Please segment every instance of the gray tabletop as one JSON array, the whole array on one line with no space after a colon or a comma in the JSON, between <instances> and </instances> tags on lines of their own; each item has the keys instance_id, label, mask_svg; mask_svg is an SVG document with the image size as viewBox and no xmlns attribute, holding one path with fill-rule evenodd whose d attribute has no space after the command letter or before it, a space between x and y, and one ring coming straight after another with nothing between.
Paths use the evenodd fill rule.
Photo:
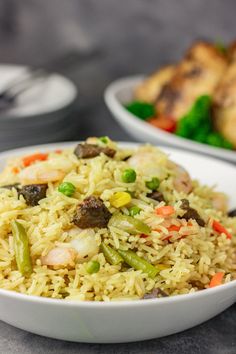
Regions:
<instances>
[{"instance_id":1,"label":"gray tabletop","mask_svg":"<svg viewBox=\"0 0 236 354\"><path fill-rule=\"evenodd\" d=\"M113 0L86 1L70 0L65 1L61 0L0 0L0 62L23 64L36 64L74 48L81 52L81 60L75 68L66 73L77 85L79 92L74 118L78 121L78 128L72 135L64 138L78 140L93 135L108 135L114 139L123 140L132 140L112 119L103 102L103 91L107 84L114 79L123 76L150 72L160 65L180 58L182 52L197 38L218 39L230 41L236 38L235 25L236 0L128 0L124 2ZM12 327L0 321L0 353L89 353L181 353L196 354L194 353L231 354L236 353L236 304L210 321L182 333L159 339L136 343L107 345L71 343L41 337Z\"/></svg>"}]
</instances>

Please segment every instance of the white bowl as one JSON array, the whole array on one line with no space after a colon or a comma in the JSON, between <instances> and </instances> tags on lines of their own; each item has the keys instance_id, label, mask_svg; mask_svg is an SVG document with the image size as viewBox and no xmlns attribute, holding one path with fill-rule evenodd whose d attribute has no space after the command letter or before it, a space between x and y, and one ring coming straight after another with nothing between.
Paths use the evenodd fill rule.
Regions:
<instances>
[{"instance_id":1,"label":"white bowl","mask_svg":"<svg viewBox=\"0 0 236 354\"><path fill-rule=\"evenodd\" d=\"M100 302L81 302L51 299L25 295L10 291L0 289L0 320L4 321L19 328L38 334L54 338L72 341L96 343L128 342L149 339L168 335L188 329L205 321L220 313L236 301L236 280L224 285L190 294L158 299L104 303ZM198 178L201 182L212 185L216 183L219 189L229 194L231 207L236 207L236 194L232 194L236 178L236 168L224 162L187 152L166 148L165 151L171 155L172 159L186 167L194 178ZM0 154L0 170L8 157L25 154L35 150L40 151L50 150L76 145L72 143L62 143L17 149ZM135 144L125 144L129 146L135 146Z\"/></svg>"},{"instance_id":2,"label":"white bowl","mask_svg":"<svg viewBox=\"0 0 236 354\"><path fill-rule=\"evenodd\" d=\"M104 96L106 104L114 117L121 126L132 136L139 141L148 142L155 144L164 144L168 146L174 146L193 151L200 152L204 154L210 155L230 161L236 162L236 151L232 151L207 145L186 139L164 131L158 128L154 127L148 123L139 119L125 109L123 105L133 100L133 95L135 87L142 82L145 76L135 76L117 80L110 84L105 91Z\"/></svg>"}]
</instances>

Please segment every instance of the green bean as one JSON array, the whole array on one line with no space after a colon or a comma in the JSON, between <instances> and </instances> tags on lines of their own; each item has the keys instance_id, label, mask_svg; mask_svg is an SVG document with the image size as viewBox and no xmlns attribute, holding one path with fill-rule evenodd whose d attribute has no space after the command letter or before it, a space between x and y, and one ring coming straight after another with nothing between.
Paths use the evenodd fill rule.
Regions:
<instances>
[{"instance_id":1,"label":"green bean","mask_svg":"<svg viewBox=\"0 0 236 354\"><path fill-rule=\"evenodd\" d=\"M119 214L114 214L111 218L108 224L108 226L112 226L123 230L132 234L136 234L141 233L146 234L150 234L151 230L149 226L143 222L130 216L117 213Z\"/></svg>"},{"instance_id":2,"label":"green bean","mask_svg":"<svg viewBox=\"0 0 236 354\"><path fill-rule=\"evenodd\" d=\"M104 243L101 244L101 249L106 259L109 263L113 265L117 265L123 262L123 259L116 250L109 246Z\"/></svg>"},{"instance_id":3,"label":"green bean","mask_svg":"<svg viewBox=\"0 0 236 354\"><path fill-rule=\"evenodd\" d=\"M128 265L137 270L140 270L144 272L145 273L147 273L150 278L155 278L155 277L159 272L159 270L151 264L142 258L141 258L134 252L130 250L126 251L122 250L118 250L118 252L120 255Z\"/></svg>"},{"instance_id":4,"label":"green bean","mask_svg":"<svg viewBox=\"0 0 236 354\"><path fill-rule=\"evenodd\" d=\"M22 224L17 221L12 221L11 225L12 227L12 232L14 241L15 255L17 266L19 271L24 275L32 273L32 265L30 256L30 252L28 240L28 237L24 228Z\"/></svg>"}]
</instances>

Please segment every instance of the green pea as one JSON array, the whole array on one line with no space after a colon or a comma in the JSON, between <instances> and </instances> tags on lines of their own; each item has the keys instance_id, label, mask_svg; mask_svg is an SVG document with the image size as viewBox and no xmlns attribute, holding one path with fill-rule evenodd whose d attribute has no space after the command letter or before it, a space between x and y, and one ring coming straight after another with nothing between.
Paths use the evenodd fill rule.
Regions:
<instances>
[{"instance_id":1,"label":"green pea","mask_svg":"<svg viewBox=\"0 0 236 354\"><path fill-rule=\"evenodd\" d=\"M107 144L109 142L109 138L107 136L103 136L98 139L105 144Z\"/></svg>"},{"instance_id":2,"label":"green pea","mask_svg":"<svg viewBox=\"0 0 236 354\"><path fill-rule=\"evenodd\" d=\"M151 190L155 191L159 186L160 185L160 181L157 177L153 177L152 180L146 182L146 187L150 189Z\"/></svg>"},{"instance_id":3,"label":"green pea","mask_svg":"<svg viewBox=\"0 0 236 354\"><path fill-rule=\"evenodd\" d=\"M86 270L89 274L97 273L100 269L100 263L97 261L90 261L87 263Z\"/></svg>"},{"instance_id":4,"label":"green pea","mask_svg":"<svg viewBox=\"0 0 236 354\"><path fill-rule=\"evenodd\" d=\"M135 170L131 169L127 169L123 171L122 176L122 181L126 183L131 183L135 182L136 178L136 174Z\"/></svg>"},{"instance_id":5,"label":"green pea","mask_svg":"<svg viewBox=\"0 0 236 354\"><path fill-rule=\"evenodd\" d=\"M137 206L132 206L129 210L129 212L130 216L134 216L140 213L141 209Z\"/></svg>"},{"instance_id":6,"label":"green pea","mask_svg":"<svg viewBox=\"0 0 236 354\"><path fill-rule=\"evenodd\" d=\"M76 189L76 188L72 183L68 182L64 182L60 184L58 188L58 191L67 196L70 197L73 195Z\"/></svg>"}]
</instances>

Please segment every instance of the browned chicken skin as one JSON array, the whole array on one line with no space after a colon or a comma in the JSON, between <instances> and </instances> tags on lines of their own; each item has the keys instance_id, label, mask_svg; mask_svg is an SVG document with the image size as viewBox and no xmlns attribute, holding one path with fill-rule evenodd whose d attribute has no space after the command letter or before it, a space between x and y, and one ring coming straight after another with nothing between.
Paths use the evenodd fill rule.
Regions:
<instances>
[{"instance_id":1,"label":"browned chicken skin","mask_svg":"<svg viewBox=\"0 0 236 354\"><path fill-rule=\"evenodd\" d=\"M156 102L156 107L159 114L166 116L171 116L177 120L181 118L184 114L188 112L195 100L201 95L205 94L212 95L215 89L222 77L227 67L227 59L214 45L204 42L197 42L190 48L185 57L176 67L175 73L172 77L162 88Z\"/></svg>"},{"instance_id":2,"label":"browned chicken skin","mask_svg":"<svg viewBox=\"0 0 236 354\"><path fill-rule=\"evenodd\" d=\"M236 42L232 44L229 50L229 55L230 63L223 77L218 86L214 95L214 121L216 129L227 139L234 145L234 148L236 148Z\"/></svg>"},{"instance_id":3,"label":"browned chicken skin","mask_svg":"<svg viewBox=\"0 0 236 354\"><path fill-rule=\"evenodd\" d=\"M169 65L162 68L154 73L145 80L139 85L138 86L135 91L135 97L137 100L152 103L154 103L160 92L163 86L173 77L175 70L175 66L173 66Z\"/></svg>"}]
</instances>

